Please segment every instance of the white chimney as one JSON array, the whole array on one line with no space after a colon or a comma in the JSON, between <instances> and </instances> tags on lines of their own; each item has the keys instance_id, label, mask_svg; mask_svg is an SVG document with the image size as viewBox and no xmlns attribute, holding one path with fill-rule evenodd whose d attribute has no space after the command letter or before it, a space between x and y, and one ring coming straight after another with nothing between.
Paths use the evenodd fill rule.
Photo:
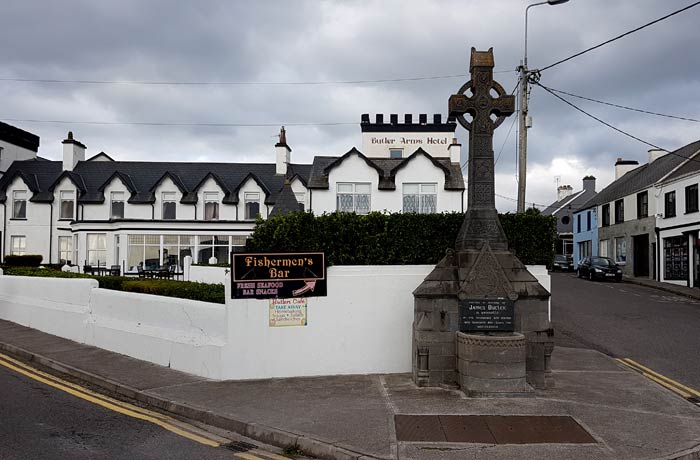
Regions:
<instances>
[{"instance_id":1,"label":"white chimney","mask_svg":"<svg viewBox=\"0 0 700 460\"><path fill-rule=\"evenodd\" d=\"M559 201L569 196L573 193L573 187L570 185L562 185L557 188L557 201Z\"/></svg>"},{"instance_id":2,"label":"white chimney","mask_svg":"<svg viewBox=\"0 0 700 460\"><path fill-rule=\"evenodd\" d=\"M634 160L624 160L618 157L615 166L615 180L617 180L625 174L630 171L636 169L639 165L638 161Z\"/></svg>"},{"instance_id":3,"label":"white chimney","mask_svg":"<svg viewBox=\"0 0 700 460\"><path fill-rule=\"evenodd\" d=\"M291 161L291 148L287 145L286 138L286 132L284 126L282 126L280 132L279 138L279 142L275 144L276 158L276 174L281 175L286 175L287 171L288 165Z\"/></svg>"},{"instance_id":4,"label":"white chimney","mask_svg":"<svg viewBox=\"0 0 700 460\"><path fill-rule=\"evenodd\" d=\"M458 143L456 138L453 138L451 143L448 147L449 156L452 163L461 163L461 144Z\"/></svg>"},{"instance_id":5,"label":"white chimney","mask_svg":"<svg viewBox=\"0 0 700 460\"><path fill-rule=\"evenodd\" d=\"M69 131L66 139L62 141L63 147L63 171L72 171L79 161L85 161L85 156L86 146L80 142L74 139L72 131Z\"/></svg>"},{"instance_id":6,"label":"white chimney","mask_svg":"<svg viewBox=\"0 0 700 460\"><path fill-rule=\"evenodd\" d=\"M650 149L649 151L648 149L649 158L648 163L652 163L652 162L668 153L668 152L662 149Z\"/></svg>"}]
</instances>

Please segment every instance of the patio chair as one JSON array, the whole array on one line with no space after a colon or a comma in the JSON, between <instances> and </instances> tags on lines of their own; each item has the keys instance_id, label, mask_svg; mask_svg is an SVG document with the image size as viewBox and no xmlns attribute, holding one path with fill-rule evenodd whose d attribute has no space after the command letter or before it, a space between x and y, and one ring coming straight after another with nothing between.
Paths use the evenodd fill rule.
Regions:
<instances>
[{"instance_id":1,"label":"patio chair","mask_svg":"<svg viewBox=\"0 0 700 460\"><path fill-rule=\"evenodd\" d=\"M83 273L86 274L93 274L93 267L90 265L84 265L83 268Z\"/></svg>"},{"instance_id":2,"label":"patio chair","mask_svg":"<svg viewBox=\"0 0 700 460\"><path fill-rule=\"evenodd\" d=\"M112 276L120 276L121 274L121 267L118 265L113 265L110 267L109 274Z\"/></svg>"},{"instance_id":3,"label":"patio chair","mask_svg":"<svg viewBox=\"0 0 700 460\"><path fill-rule=\"evenodd\" d=\"M139 278L145 278L145 273L144 268L140 265L138 265L137 268L137 273Z\"/></svg>"}]
</instances>

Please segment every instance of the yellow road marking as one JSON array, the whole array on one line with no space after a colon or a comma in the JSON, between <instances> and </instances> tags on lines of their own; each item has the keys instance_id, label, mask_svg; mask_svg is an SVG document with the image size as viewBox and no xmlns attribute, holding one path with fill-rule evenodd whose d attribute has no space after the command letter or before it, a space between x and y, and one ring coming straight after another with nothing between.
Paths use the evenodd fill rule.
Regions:
<instances>
[{"instance_id":1,"label":"yellow road marking","mask_svg":"<svg viewBox=\"0 0 700 460\"><path fill-rule=\"evenodd\" d=\"M12 363L16 361L0 353L0 365L35 380L110 410L138 419L150 422L181 436L196 442L212 447L219 447L220 444L198 435L186 431L169 423L162 419L166 417L158 417L154 415L155 413L148 414L143 412L150 412L122 402L116 405L115 400L97 394L78 386L41 372L23 364L17 365Z\"/></svg>"},{"instance_id":2,"label":"yellow road marking","mask_svg":"<svg viewBox=\"0 0 700 460\"><path fill-rule=\"evenodd\" d=\"M269 458L275 460L291 460L287 457L281 456L270 452L258 450L254 450L250 452L252 452Z\"/></svg>"},{"instance_id":3,"label":"yellow road marking","mask_svg":"<svg viewBox=\"0 0 700 460\"><path fill-rule=\"evenodd\" d=\"M658 378L663 380L695 396L700 397L700 392L694 389L680 383L670 378L656 372L629 358L625 358L626 361L648 373L653 375Z\"/></svg>"},{"instance_id":4,"label":"yellow road marking","mask_svg":"<svg viewBox=\"0 0 700 460\"><path fill-rule=\"evenodd\" d=\"M645 377L661 385L686 399L692 397L693 394L698 394L695 390L677 382L642 365L628 358L621 359L619 358L615 358L619 363L641 374ZM684 391L684 389L690 391Z\"/></svg>"},{"instance_id":5,"label":"yellow road marking","mask_svg":"<svg viewBox=\"0 0 700 460\"><path fill-rule=\"evenodd\" d=\"M264 460L263 458L253 455L249 453L235 453L234 456L241 458L245 460ZM289 459L284 459L287 460Z\"/></svg>"}]
</instances>

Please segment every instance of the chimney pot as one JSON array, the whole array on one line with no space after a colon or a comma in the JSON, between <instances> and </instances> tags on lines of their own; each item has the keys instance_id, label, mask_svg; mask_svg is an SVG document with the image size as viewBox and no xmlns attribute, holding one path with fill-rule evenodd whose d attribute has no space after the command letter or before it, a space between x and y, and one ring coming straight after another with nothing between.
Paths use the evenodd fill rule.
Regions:
<instances>
[{"instance_id":1,"label":"chimney pot","mask_svg":"<svg viewBox=\"0 0 700 460\"><path fill-rule=\"evenodd\" d=\"M73 140L74 139L73 136L73 132L71 131L69 131L67 135L67 139L69 140Z\"/></svg>"}]
</instances>

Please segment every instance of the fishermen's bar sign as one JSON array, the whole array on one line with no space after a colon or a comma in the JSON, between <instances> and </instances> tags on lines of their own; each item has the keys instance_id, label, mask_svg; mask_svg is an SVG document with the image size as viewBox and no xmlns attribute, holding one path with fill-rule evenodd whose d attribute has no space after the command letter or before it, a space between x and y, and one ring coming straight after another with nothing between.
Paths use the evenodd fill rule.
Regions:
<instances>
[{"instance_id":1,"label":"fishermen's bar sign","mask_svg":"<svg viewBox=\"0 0 700 460\"><path fill-rule=\"evenodd\" d=\"M324 253L320 252L312 253L232 253L232 298L286 298L320 296L327 296L325 260Z\"/></svg>"}]
</instances>

